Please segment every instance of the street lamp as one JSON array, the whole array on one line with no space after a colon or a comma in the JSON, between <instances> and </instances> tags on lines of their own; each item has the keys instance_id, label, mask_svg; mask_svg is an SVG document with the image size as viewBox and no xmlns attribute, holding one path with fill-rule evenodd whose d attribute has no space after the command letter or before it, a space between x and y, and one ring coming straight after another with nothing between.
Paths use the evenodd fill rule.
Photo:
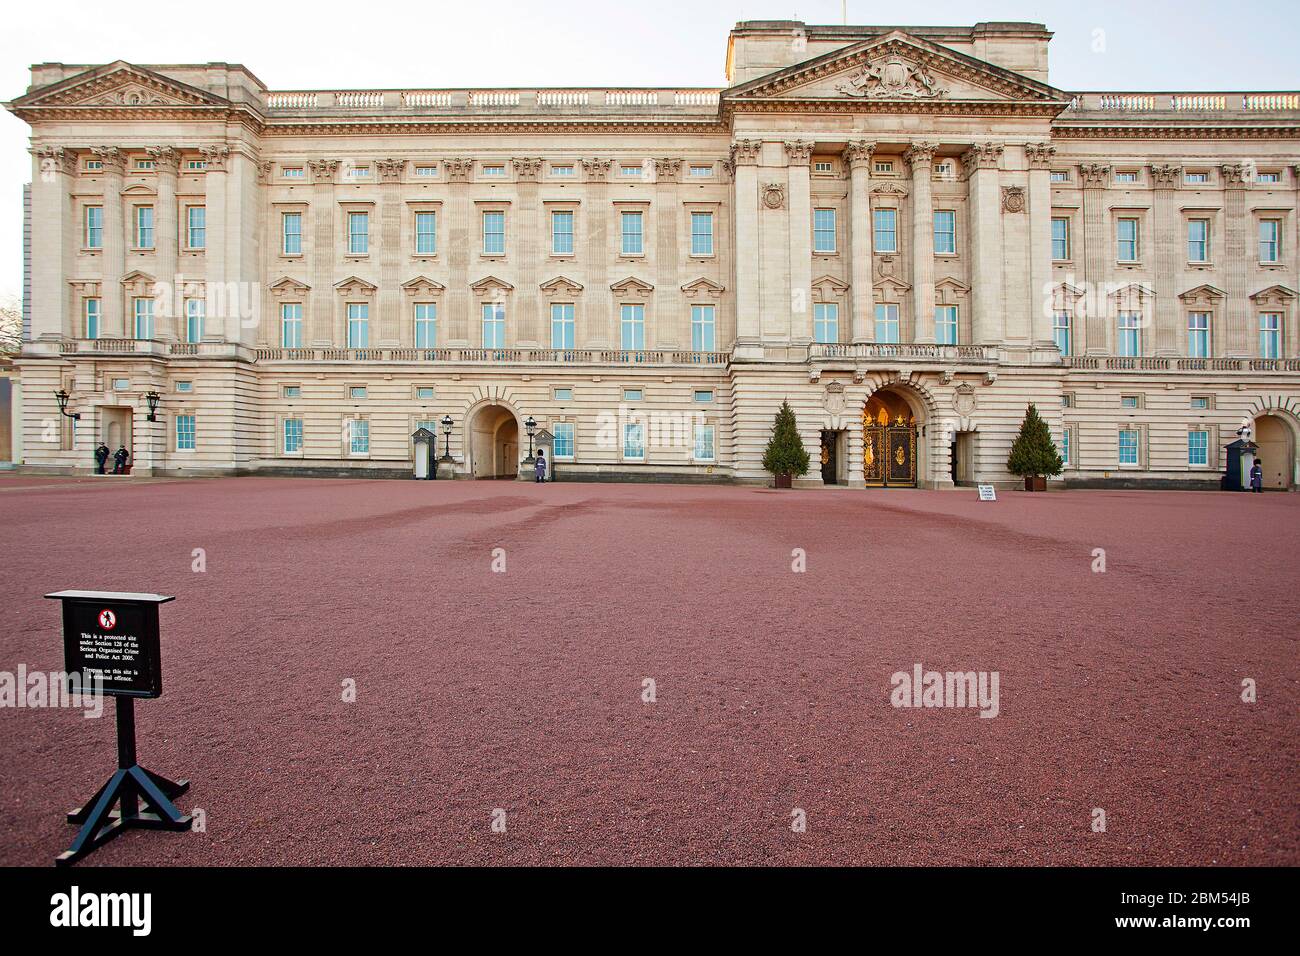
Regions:
<instances>
[{"instance_id":1,"label":"street lamp","mask_svg":"<svg viewBox=\"0 0 1300 956\"><path fill-rule=\"evenodd\" d=\"M445 452L442 460L449 461L451 460L449 448L450 436L452 430L453 420L449 414L443 417L440 422L445 438Z\"/></svg>"},{"instance_id":2,"label":"street lamp","mask_svg":"<svg viewBox=\"0 0 1300 956\"><path fill-rule=\"evenodd\" d=\"M533 451L533 439L536 429L537 423L531 415L524 422L526 432L529 438L529 453L525 461L533 462L535 458Z\"/></svg>"},{"instance_id":3,"label":"street lamp","mask_svg":"<svg viewBox=\"0 0 1300 956\"><path fill-rule=\"evenodd\" d=\"M69 397L69 393L65 390L60 389L55 392L56 399L57 399L60 412L64 416L78 421L81 417L80 413L70 413L66 410Z\"/></svg>"},{"instance_id":4,"label":"street lamp","mask_svg":"<svg viewBox=\"0 0 1300 956\"><path fill-rule=\"evenodd\" d=\"M149 413L147 416L147 421L152 422L157 422L156 410L160 400L160 395L155 391L150 391L145 395L149 408Z\"/></svg>"}]
</instances>

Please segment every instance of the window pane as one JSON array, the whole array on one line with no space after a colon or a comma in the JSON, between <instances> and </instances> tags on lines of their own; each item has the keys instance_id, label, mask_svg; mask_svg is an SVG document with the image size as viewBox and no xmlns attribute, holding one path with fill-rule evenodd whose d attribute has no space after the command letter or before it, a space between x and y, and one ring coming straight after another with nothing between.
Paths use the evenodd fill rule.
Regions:
<instances>
[{"instance_id":1,"label":"window pane","mask_svg":"<svg viewBox=\"0 0 1300 956\"><path fill-rule=\"evenodd\" d=\"M838 303L814 303L814 338L817 343L838 343L839 339L838 314Z\"/></svg>"},{"instance_id":2,"label":"window pane","mask_svg":"<svg viewBox=\"0 0 1300 956\"><path fill-rule=\"evenodd\" d=\"M368 236L368 213L360 212L353 212L348 215L349 238L348 245L348 253L354 255L363 255L369 253Z\"/></svg>"},{"instance_id":3,"label":"window pane","mask_svg":"<svg viewBox=\"0 0 1300 956\"><path fill-rule=\"evenodd\" d=\"M814 209L814 252L835 253L837 246L836 212L834 209Z\"/></svg>"},{"instance_id":4,"label":"window pane","mask_svg":"<svg viewBox=\"0 0 1300 956\"><path fill-rule=\"evenodd\" d=\"M715 308L711 305L703 306L697 305L692 307L692 349L697 352L713 352L715 348Z\"/></svg>"},{"instance_id":5,"label":"window pane","mask_svg":"<svg viewBox=\"0 0 1300 956\"><path fill-rule=\"evenodd\" d=\"M418 212L415 219L416 231L416 254L433 255L436 251L436 212Z\"/></svg>"},{"instance_id":6,"label":"window pane","mask_svg":"<svg viewBox=\"0 0 1300 956\"><path fill-rule=\"evenodd\" d=\"M572 254L574 250L573 223L573 211L557 211L552 213L552 254L563 255Z\"/></svg>"},{"instance_id":7,"label":"window pane","mask_svg":"<svg viewBox=\"0 0 1300 956\"><path fill-rule=\"evenodd\" d=\"M348 303L348 347L355 349L368 348L368 303Z\"/></svg>"},{"instance_id":8,"label":"window pane","mask_svg":"<svg viewBox=\"0 0 1300 956\"><path fill-rule=\"evenodd\" d=\"M1057 260L1067 260L1069 256L1069 219L1063 218L1053 218L1051 222L1052 234L1052 259Z\"/></svg>"},{"instance_id":9,"label":"window pane","mask_svg":"<svg viewBox=\"0 0 1300 956\"><path fill-rule=\"evenodd\" d=\"M713 255L713 214L708 212L692 212L691 217L692 234L691 239L691 255Z\"/></svg>"},{"instance_id":10,"label":"window pane","mask_svg":"<svg viewBox=\"0 0 1300 956\"><path fill-rule=\"evenodd\" d=\"M300 451L302 447L302 419L284 419L284 453L295 453Z\"/></svg>"},{"instance_id":11,"label":"window pane","mask_svg":"<svg viewBox=\"0 0 1300 956\"><path fill-rule=\"evenodd\" d=\"M566 304L559 303L551 305L551 348L559 350L572 350L575 346L575 313L573 304Z\"/></svg>"},{"instance_id":12,"label":"window pane","mask_svg":"<svg viewBox=\"0 0 1300 956\"><path fill-rule=\"evenodd\" d=\"M559 458L572 458L574 453L574 433L575 427L574 423L553 423L552 432L554 436L553 456Z\"/></svg>"},{"instance_id":13,"label":"window pane","mask_svg":"<svg viewBox=\"0 0 1300 956\"><path fill-rule=\"evenodd\" d=\"M206 208L201 206L193 206L188 208L188 230L187 245L193 249L203 249L206 245Z\"/></svg>"},{"instance_id":14,"label":"window pane","mask_svg":"<svg viewBox=\"0 0 1300 956\"><path fill-rule=\"evenodd\" d=\"M177 415L176 420L176 450L195 450L195 419L193 415Z\"/></svg>"},{"instance_id":15,"label":"window pane","mask_svg":"<svg viewBox=\"0 0 1300 956\"><path fill-rule=\"evenodd\" d=\"M504 230L505 212L491 211L483 213L483 251L487 254L505 254L505 234Z\"/></svg>"},{"instance_id":16,"label":"window pane","mask_svg":"<svg viewBox=\"0 0 1300 956\"><path fill-rule=\"evenodd\" d=\"M1054 315L1053 321L1054 339L1057 346L1063 356L1072 355L1071 319L1069 313L1057 311Z\"/></svg>"},{"instance_id":17,"label":"window pane","mask_svg":"<svg viewBox=\"0 0 1300 956\"><path fill-rule=\"evenodd\" d=\"M955 235L955 211L938 210L934 212L934 252L939 253L955 254L956 250Z\"/></svg>"},{"instance_id":18,"label":"window pane","mask_svg":"<svg viewBox=\"0 0 1300 956\"><path fill-rule=\"evenodd\" d=\"M873 244L876 252L897 252L896 219L896 209L879 209L873 211L874 237Z\"/></svg>"},{"instance_id":19,"label":"window pane","mask_svg":"<svg viewBox=\"0 0 1300 956\"><path fill-rule=\"evenodd\" d=\"M284 213L282 217L283 235L283 253L294 255L302 254L301 213Z\"/></svg>"},{"instance_id":20,"label":"window pane","mask_svg":"<svg viewBox=\"0 0 1300 956\"><path fill-rule=\"evenodd\" d=\"M935 314L935 322L936 340L938 344L957 345L957 306L937 306Z\"/></svg>"},{"instance_id":21,"label":"window pane","mask_svg":"<svg viewBox=\"0 0 1300 956\"><path fill-rule=\"evenodd\" d=\"M281 308L282 332L282 347L289 348L302 348L302 304L292 303L294 304L283 304Z\"/></svg>"},{"instance_id":22,"label":"window pane","mask_svg":"<svg viewBox=\"0 0 1300 956\"><path fill-rule=\"evenodd\" d=\"M621 219L622 255L638 255L643 253L642 212L622 212Z\"/></svg>"},{"instance_id":23,"label":"window pane","mask_svg":"<svg viewBox=\"0 0 1300 956\"><path fill-rule=\"evenodd\" d=\"M505 307L503 303L483 303L482 308L482 339L484 348L504 348Z\"/></svg>"},{"instance_id":24,"label":"window pane","mask_svg":"<svg viewBox=\"0 0 1300 956\"><path fill-rule=\"evenodd\" d=\"M899 343L899 307L895 304L876 304L875 309L876 341L880 343Z\"/></svg>"},{"instance_id":25,"label":"window pane","mask_svg":"<svg viewBox=\"0 0 1300 956\"><path fill-rule=\"evenodd\" d=\"M621 340L621 349L640 351L645 349L644 306L637 304L623 304L620 310Z\"/></svg>"},{"instance_id":26,"label":"window pane","mask_svg":"<svg viewBox=\"0 0 1300 956\"><path fill-rule=\"evenodd\" d=\"M434 348L436 344L436 303L416 303L415 308L415 347L420 348Z\"/></svg>"}]
</instances>

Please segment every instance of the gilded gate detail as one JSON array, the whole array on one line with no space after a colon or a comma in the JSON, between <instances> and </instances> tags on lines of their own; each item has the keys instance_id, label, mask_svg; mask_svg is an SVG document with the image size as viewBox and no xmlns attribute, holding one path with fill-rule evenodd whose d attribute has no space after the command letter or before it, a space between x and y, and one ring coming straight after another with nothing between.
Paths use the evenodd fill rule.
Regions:
<instances>
[{"instance_id":1,"label":"gilded gate detail","mask_svg":"<svg viewBox=\"0 0 1300 956\"><path fill-rule=\"evenodd\" d=\"M917 427L910 410L902 400L887 401L878 393L867 402L863 412L863 444L864 482L869 486L917 486L916 453Z\"/></svg>"}]
</instances>

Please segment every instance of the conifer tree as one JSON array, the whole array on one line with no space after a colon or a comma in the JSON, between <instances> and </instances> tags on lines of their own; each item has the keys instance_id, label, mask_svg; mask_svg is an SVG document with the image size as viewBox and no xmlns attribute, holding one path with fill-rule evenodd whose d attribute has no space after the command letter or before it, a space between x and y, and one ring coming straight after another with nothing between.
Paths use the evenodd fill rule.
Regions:
<instances>
[{"instance_id":1,"label":"conifer tree","mask_svg":"<svg viewBox=\"0 0 1300 956\"><path fill-rule=\"evenodd\" d=\"M809 454L805 449L799 435L795 416L787 401L783 401L775 417L772 436L765 450L762 462L765 469L774 475L789 475L800 477L807 473L809 465Z\"/></svg>"},{"instance_id":2,"label":"conifer tree","mask_svg":"<svg viewBox=\"0 0 1300 956\"><path fill-rule=\"evenodd\" d=\"M1007 468L1011 473L1022 476L1035 476L1054 477L1062 472L1064 463L1051 436L1046 422L1041 418L1034 404L1030 402L1018 435L1013 444L1007 462Z\"/></svg>"}]
</instances>

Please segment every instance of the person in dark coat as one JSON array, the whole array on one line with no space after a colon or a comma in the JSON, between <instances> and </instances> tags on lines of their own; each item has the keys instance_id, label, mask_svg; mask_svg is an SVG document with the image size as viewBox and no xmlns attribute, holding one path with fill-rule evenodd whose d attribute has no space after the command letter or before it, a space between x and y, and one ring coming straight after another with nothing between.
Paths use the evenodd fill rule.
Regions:
<instances>
[{"instance_id":1,"label":"person in dark coat","mask_svg":"<svg viewBox=\"0 0 1300 956\"><path fill-rule=\"evenodd\" d=\"M546 478L547 465L543 449L538 449L534 464L535 480L538 484L545 482Z\"/></svg>"},{"instance_id":2,"label":"person in dark coat","mask_svg":"<svg viewBox=\"0 0 1300 956\"><path fill-rule=\"evenodd\" d=\"M110 455L110 450L107 445L101 442L95 450L94 455L96 462L96 473L102 475L106 473L106 463Z\"/></svg>"},{"instance_id":3,"label":"person in dark coat","mask_svg":"<svg viewBox=\"0 0 1300 956\"><path fill-rule=\"evenodd\" d=\"M1259 459L1255 459L1254 463L1250 471L1250 484L1252 492L1262 493L1262 480L1263 476L1262 463Z\"/></svg>"},{"instance_id":4,"label":"person in dark coat","mask_svg":"<svg viewBox=\"0 0 1300 956\"><path fill-rule=\"evenodd\" d=\"M125 474L130 455L123 444L113 456L115 464L113 474Z\"/></svg>"}]
</instances>

